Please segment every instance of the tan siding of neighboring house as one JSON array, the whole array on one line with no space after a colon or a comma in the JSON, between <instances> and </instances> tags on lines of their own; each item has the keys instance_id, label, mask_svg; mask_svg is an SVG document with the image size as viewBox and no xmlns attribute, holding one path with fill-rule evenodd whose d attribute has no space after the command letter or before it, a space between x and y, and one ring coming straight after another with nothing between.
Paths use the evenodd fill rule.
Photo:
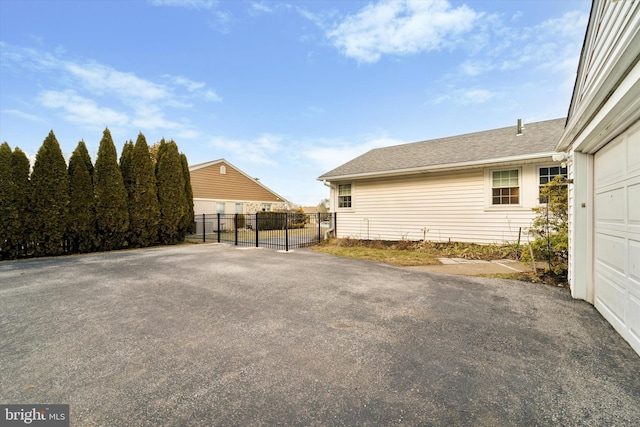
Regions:
<instances>
[{"instance_id":1,"label":"tan siding of neighboring house","mask_svg":"<svg viewBox=\"0 0 640 427\"><path fill-rule=\"evenodd\" d=\"M283 200L253 180L248 178L227 163L221 162L210 166L191 171L191 182L193 191L194 199L207 199L249 201L276 202L283 202ZM220 166L226 167L226 174L220 174Z\"/></svg>"},{"instance_id":2,"label":"tan siding of neighboring house","mask_svg":"<svg viewBox=\"0 0 640 427\"><path fill-rule=\"evenodd\" d=\"M532 208L538 205L538 168L545 163L506 167L521 168L521 205L517 207L490 207L488 176L491 169L480 168L469 171L427 174L381 179L353 181L353 210L337 209L337 232L339 237L350 237L364 239L397 240L406 239L413 240L450 241L485 243L500 243L517 241L520 228L522 228L521 240L526 241L526 234L535 216Z\"/></svg>"}]
</instances>

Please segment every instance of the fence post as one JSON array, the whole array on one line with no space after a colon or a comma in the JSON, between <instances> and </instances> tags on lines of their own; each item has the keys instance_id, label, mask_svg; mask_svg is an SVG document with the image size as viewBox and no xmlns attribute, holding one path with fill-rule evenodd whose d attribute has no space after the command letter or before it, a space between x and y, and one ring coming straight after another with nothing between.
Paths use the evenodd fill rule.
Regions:
<instances>
[{"instance_id":1,"label":"fence post","mask_svg":"<svg viewBox=\"0 0 640 427\"><path fill-rule=\"evenodd\" d=\"M318 212L316 215L317 215L318 229L318 242L319 244L322 240L321 239L321 213Z\"/></svg>"},{"instance_id":2,"label":"fence post","mask_svg":"<svg viewBox=\"0 0 640 427\"><path fill-rule=\"evenodd\" d=\"M287 212L284 213L285 227L285 249L288 253L289 247L289 235L288 230L289 232L288 221L288 216Z\"/></svg>"},{"instance_id":3,"label":"fence post","mask_svg":"<svg viewBox=\"0 0 640 427\"><path fill-rule=\"evenodd\" d=\"M205 215L203 212L202 217L202 229L203 227L202 233L203 243L207 242L206 241L206 235L205 231L206 227L205 219Z\"/></svg>"},{"instance_id":4,"label":"fence post","mask_svg":"<svg viewBox=\"0 0 640 427\"><path fill-rule=\"evenodd\" d=\"M238 243L238 216L237 212L234 216L234 220L235 238L235 244L237 247Z\"/></svg>"},{"instance_id":5,"label":"fence post","mask_svg":"<svg viewBox=\"0 0 640 427\"><path fill-rule=\"evenodd\" d=\"M338 237L337 230L337 212L334 212L333 215L333 222L334 236L337 240Z\"/></svg>"},{"instance_id":6,"label":"fence post","mask_svg":"<svg viewBox=\"0 0 640 427\"><path fill-rule=\"evenodd\" d=\"M221 235L220 228L221 224L220 219L220 214L218 211L217 216L217 242L220 243L221 241Z\"/></svg>"},{"instance_id":7,"label":"fence post","mask_svg":"<svg viewBox=\"0 0 640 427\"><path fill-rule=\"evenodd\" d=\"M255 215L255 233L256 247L259 247L259 236L258 217L258 212L256 212Z\"/></svg>"}]
</instances>

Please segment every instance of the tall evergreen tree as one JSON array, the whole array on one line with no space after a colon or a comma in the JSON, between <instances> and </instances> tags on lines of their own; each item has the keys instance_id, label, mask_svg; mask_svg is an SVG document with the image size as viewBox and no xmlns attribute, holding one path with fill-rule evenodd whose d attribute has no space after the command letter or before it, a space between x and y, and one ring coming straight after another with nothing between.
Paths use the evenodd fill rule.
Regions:
<instances>
[{"instance_id":1,"label":"tall evergreen tree","mask_svg":"<svg viewBox=\"0 0 640 427\"><path fill-rule=\"evenodd\" d=\"M131 168L133 156L133 150L134 146L132 141L127 141L122 148L119 165L125 188L129 194L133 185L132 180L132 173Z\"/></svg>"},{"instance_id":2,"label":"tall evergreen tree","mask_svg":"<svg viewBox=\"0 0 640 427\"><path fill-rule=\"evenodd\" d=\"M87 160L88 153L84 142L80 140L70 159L68 172L69 176L70 211L69 234L70 243L74 252L86 253L95 249L96 241L96 228L95 199L92 178L90 172L93 168L90 159Z\"/></svg>"},{"instance_id":3,"label":"tall evergreen tree","mask_svg":"<svg viewBox=\"0 0 640 427\"><path fill-rule=\"evenodd\" d=\"M158 189L158 197L161 215L159 229L159 237L161 242L165 244L175 244L181 242L184 237L181 230L186 213L185 202L185 186L181 160L176 143L174 141L166 142L162 140L159 145L157 162L156 167L156 178Z\"/></svg>"},{"instance_id":4,"label":"tall evergreen tree","mask_svg":"<svg viewBox=\"0 0 640 427\"><path fill-rule=\"evenodd\" d=\"M30 208L32 213L30 224L30 228L33 233L34 255L57 255L62 253L64 249L63 245L68 221L69 195L69 187L67 166L58 142L52 130L43 143L37 154L30 180L31 186Z\"/></svg>"},{"instance_id":5,"label":"tall evergreen tree","mask_svg":"<svg viewBox=\"0 0 640 427\"><path fill-rule=\"evenodd\" d=\"M81 159L83 160L88 171L93 181L94 170L94 166L92 162L91 157L85 143L82 139L78 144L76 148Z\"/></svg>"},{"instance_id":6,"label":"tall evergreen tree","mask_svg":"<svg viewBox=\"0 0 640 427\"><path fill-rule=\"evenodd\" d=\"M130 242L130 231L131 197L132 187L133 189L131 166L133 154L133 145L132 141L126 141L122 149L119 164L120 170L123 180L123 182L127 196L127 210L129 218L129 228L127 231L126 236L127 242Z\"/></svg>"},{"instance_id":7,"label":"tall evergreen tree","mask_svg":"<svg viewBox=\"0 0 640 427\"><path fill-rule=\"evenodd\" d=\"M15 198L15 185L13 180L11 164L12 164L12 152L8 143L4 142L0 147L0 259L13 258L13 242L18 221L18 210Z\"/></svg>"},{"instance_id":8,"label":"tall evergreen tree","mask_svg":"<svg viewBox=\"0 0 640 427\"><path fill-rule=\"evenodd\" d=\"M14 258L22 254L28 242L28 235L30 219L29 197L30 193L30 162L27 156L20 148L16 147L12 155L12 174L14 185L14 199L17 207L18 217L18 222L12 246L14 251Z\"/></svg>"},{"instance_id":9,"label":"tall evergreen tree","mask_svg":"<svg viewBox=\"0 0 640 427\"><path fill-rule=\"evenodd\" d=\"M96 220L97 234L100 246L104 250L110 250L122 248L126 245L126 236L129 226L129 219L127 201L127 195L118 163L116 149L109 130L105 129L99 148L94 171L94 187L96 200Z\"/></svg>"},{"instance_id":10,"label":"tall evergreen tree","mask_svg":"<svg viewBox=\"0 0 640 427\"><path fill-rule=\"evenodd\" d=\"M140 133L134 146L131 164L131 188L129 192L129 204L131 239L132 246L144 247L152 245L158 240L158 226L160 218L160 214L157 195L156 180L150 152L144 135Z\"/></svg>"},{"instance_id":11,"label":"tall evergreen tree","mask_svg":"<svg viewBox=\"0 0 640 427\"><path fill-rule=\"evenodd\" d=\"M187 158L185 154L181 153L180 157L181 159L182 170L185 184L185 205L186 213L184 217L182 232L183 232L184 236L195 233L195 225L194 210L193 193L191 184L189 167Z\"/></svg>"}]
</instances>

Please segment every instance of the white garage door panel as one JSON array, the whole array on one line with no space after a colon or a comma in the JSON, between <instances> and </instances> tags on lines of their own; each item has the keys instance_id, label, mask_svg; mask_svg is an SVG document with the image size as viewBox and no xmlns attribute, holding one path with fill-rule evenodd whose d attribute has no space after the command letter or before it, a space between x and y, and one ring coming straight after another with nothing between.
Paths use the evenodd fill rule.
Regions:
<instances>
[{"instance_id":1,"label":"white garage door panel","mask_svg":"<svg viewBox=\"0 0 640 427\"><path fill-rule=\"evenodd\" d=\"M635 290L637 295L640 295L640 241L630 240L629 242L628 265L630 284Z\"/></svg>"},{"instance_id":2,"label":"white garage door panel","mask_svg":"<svg viewBox=\"0 0 640 427\"><path fill-rule=\"evenodd\" d=\"M629 134L627 144L628 149L627 162L627 171L633 171L640 168L640 129L636 130L636 131Z\"/></svg>"},{"instance_id":3,"label":"white garage door panel","mask_svg":"<svg viewBox=\"0 0 640 427\"><path fill-rule=\"evenodd\" d=\"M640 354L640 125L634 125L635 129L622 135L611 142L595 155L594 164L594 223L595 227L594 246L595 284L594 288L595 306L636 351Z\"/></svg>"},{"instance_id":4,"label":"white garage door panel","mask_svg":"<svg viewBox=\"0 0 640 427\"><path fill-rule=\"evenodd\" d=\"M627 310L628 318L629 329L631 336L631 341L640 342L640 298L636 298L636 297L632 295L628 302L628 306Z\"/></svg>"},{"instance_id":5,"label":"white garage door panel","mask_svg":"<svg viewBox=\"0 0 640 427\"><path fill-rule=\"evenodd\" d=\"M626 216L625 202L626 194L625 188L615 188L595 195L596 196L595 205L595 217L600 226L608 225L619 229L626 226L625 220Z\"/></svg>"},{"instance_id":6,"label":"white garage door panel","mask_svg":"<svg viewBox=\"0 0 640 427\"><path fill-rule=\"evenodd\" d=\"M629 223L630 231L640 234L640 182L631 184L628 188L628 207ZM638 176L637 180L640 181L640 176Z\"/></svg>"},{"instance_id":7,"label":"white garage door panel","mask_svg":"<svg viewBox=\"0 0 640 427\"><path fill-rule=\"evenodd\" d=\"M597 274L596 278L598 285L598 291L595 300L595 306L614 327L617 330L622 333L626 326L625 315L625 311L627 303L627 294L624 288L619 286L616 282L601 274Z\"/></svg>"},{"instance_id":8,"label":"white garage door panel","mask_svg":"<svg viewBox=\"0 0 640 427\"><path fill-rule=\"evenodd\" d=\"M604 272L610 271L611 272L608 274L617 273L618 278L622 279L625 275L626 245L625 239L621 237L597 233L595 238L596 258L596 262L600 264L600 270Z\"/></svg>"},{"instance_id":9,"label":"white garage door panel","mask_svg":"<svg viewBox=\"0 0 640 427\"><path fill-rule=\"evenodd\" d=\"M596 154L597 158L597 164L594 170L594 179L598 186L604 186L611 183L620 181L623 175L621 164L627 164L627 156L625 144L617 143L610 143L603 148Z\"/></svg>"}]
</instances>

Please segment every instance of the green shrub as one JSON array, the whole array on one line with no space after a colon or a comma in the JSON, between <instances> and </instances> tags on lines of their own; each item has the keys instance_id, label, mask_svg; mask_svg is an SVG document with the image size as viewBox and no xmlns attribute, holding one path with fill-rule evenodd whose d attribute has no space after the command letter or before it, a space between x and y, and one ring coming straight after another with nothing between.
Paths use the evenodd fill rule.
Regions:
<instances>
[{"instance_id":1,"label":"green shrub","mask_svg":"<svg viewBox=\"0 0 640 427\"><path fill-rule=\"evenodd\" d=\"M566 180L561 177L557 177L541 188L541 199L549 201L544 205L533 209L537 215L530 230L535 239L531 245L535 259L548 261L550 271L557 275L566 275L568 268L568 194ZM523 251L523 261L531 262L531 254L527 251Z\"/></svg>"}]
</instances>

